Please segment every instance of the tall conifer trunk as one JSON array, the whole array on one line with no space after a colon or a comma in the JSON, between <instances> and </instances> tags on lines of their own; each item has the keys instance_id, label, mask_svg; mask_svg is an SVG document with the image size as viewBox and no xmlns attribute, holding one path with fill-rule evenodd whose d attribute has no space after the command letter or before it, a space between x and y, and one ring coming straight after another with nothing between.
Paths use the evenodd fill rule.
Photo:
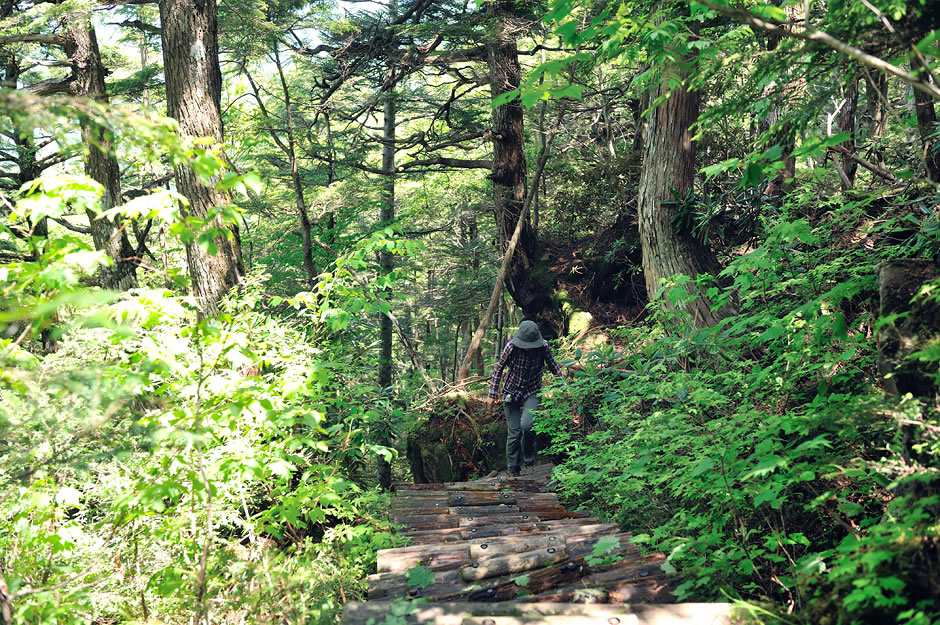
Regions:
<instances>
[{"instance_id":1,"label":"tall conifer trunk","mask_svg":"<svg viewBox=\"0 0 940 625\"><path fill-rule=\"evenodd\" d=\"M940 152L937 148L937 139L932 137L936 131L937 117L933 98L917 89L913 89L914 100L919 132L922 143L922 156L924 160L926 172L929 179L934 182L940 182ZM923 82L933 82L932 77L916 53L911 60L911 66Z\"/></svg>"},{"instance_id":2,"label":"tall conifer trunk","mask_svg":"<svg viewBox=\"0 0 940 625\"><path fill-rule=\"evenodd\" d=\"M217 8L215 0L159 0L161 34L169 115L178 121L181 134L193 137L210 137L221 144L223 131L220 105L222 84L217 33ZM244 271L237 228L229 226L229 236L218 236L213 240L219 251L212 256L196 243L187 243L187 261L197 296L204 313L210 315L217 312L219 302L229 289L238 283ZM176 183L179 191L191 202L184 212L188 215L205 219L213 208L231 203L228 194L202 183L190 167L184 165L176 167ZM222 223L217 219L212 222L212 227L219 227Z\"/></svg>"},{"instance_id":3,"label":"tall conifer trunk","mask_svg":"<svg viewBox=\"0 0 940 625\"><path fill-rule=\"evenodd\" d=\"M692 188L696 169L695 150L690 127L698 118L700 106L699 94L688 89L681 65L674 65L665 71L676 73L675 80L664 80L652 99L668 94L668 98L653 111L649 117L645 143L645 153L639 185L639 200L638 213L644 275L650 300L654 298L662 279L678 274L694 276L701 274L717 274L720 267L712 251L698 240L686 229L678 229L673 223L679 208L674 203L672 188L682 197ZM725 311L711 311L711 304L702 293L687 307L698 327L713 325L725 315ZM677 85L669 88L666 82Z\"/></svg>"},{"instance_id":4,"label":"tall conifer trunk","mask_svg":"<svg viewBox=\"0 0 940 625\"><path fill-rule=\"evenodd\" d=\"M526 190L526 165L523 129L524 109L518 99L492 109L493 167L491 177L493 184L494 207L506 240L511 236L523 206ZM539 320L543 331L559 336L563 330L559 307L552 297L554 289L548 273L538 269L536 235L527 220L509 268L506 285L508 291L527 316ZM511 23L514 16L514 0L493 0L490 5L490 16L497 22L494 31L487 43L487 55L490 75L491 97L495 98L501 94L518 88L522 79L516 40L516 32Z\"/></svg>"},{"instance_id":5,"label":"tall conifer trunk","mask_svg":"<svg viewBox=\"0 0 940 625\"><path fill-rule=\"evenodd\" d=\"M395 171L396 107L394 92L390 90L385 94L382 160L382 169L384 173L382 201L379 218L380 222L387 223L395 219ZM378 385L384 390L392 385L393 361L393 327L391 319L383 314L379 314L380 332L380 350L378 366ZM380 455L377 470L379 485L387 491L391 486L391 465ZM379 252L379 260L382 274L387 275L394 270L394 261L392 253L384 249ZM394 50L388 57L388 71L390 78L394 70L396 60ZM397 14L397 1L393 0L389 8L389 22L393 22ZM392 444L388 437L382 436L378 442L387 446Z\"/></svg>"},{"instance_id":6,"label":"tall conifer trunk","mask_svg":"<svg viewBox=\"0 0 940 625\"><path fill-rule=\"evenodd\" d=\"M137 286L135 253L120 217L100 218L90 209L87 213L93 241L96 249L105 251L111 260L111 265L100 269L102 287L117 290L126 290ZM66 47L72 63L75 80L71 87L76 95L92 98L103 103L108 103L105 81L106 71L102 64L95 32L86 15L77 15L70 19L68 27L70 42ZM110 139L105 130L93 122L85 119L81 125L83 141L88 151L85 157L85 174L103 186L101 205L102 210L110 210L121 203L121 177L119 165L113 153Z\"/></svg>"}]
</instances>

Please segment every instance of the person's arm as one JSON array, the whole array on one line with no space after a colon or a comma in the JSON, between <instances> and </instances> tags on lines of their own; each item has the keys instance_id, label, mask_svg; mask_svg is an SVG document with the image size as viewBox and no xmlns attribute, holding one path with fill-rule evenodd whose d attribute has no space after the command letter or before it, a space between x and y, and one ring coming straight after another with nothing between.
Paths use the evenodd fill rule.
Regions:
<instances>
[{"instance_id":1,"label":"person's arm","mask_svg":"<svg viewBox=\"0 0 940 625\"><path fill-rule=\"evenodd\" d=\"M553 355L549 345L547 341L545 341L544 349L546 350L546 356L545 361L551 371L557 376L564 379L564 375L561 368L555 359Z\"/></svg>"},{"instance_id":2,"label":"person's arm","mask_svg":"<svg viewBox=\"0 0 940 625\"><path fill-rule=\"evenodd\" d=\"M504 368L508 360L513 348L513 344L510 339L497 361L489 384L488 395L488 399L498 399L498 392Z\"/></svg>"}]
</instances>

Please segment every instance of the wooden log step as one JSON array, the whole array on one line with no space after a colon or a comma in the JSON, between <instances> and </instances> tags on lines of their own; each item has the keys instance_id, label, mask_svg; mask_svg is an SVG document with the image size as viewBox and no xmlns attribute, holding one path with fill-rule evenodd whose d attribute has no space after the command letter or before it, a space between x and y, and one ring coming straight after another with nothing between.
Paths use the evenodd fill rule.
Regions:
<instances>
[{"instance_id":1,"label":"wooden log step","mask_svg":"<svg viewBox=\"0 0 940 625\"><path fill-rule=\"evenodd\" d=\"M558 545L525 552L491 556L480 558L460 568L460 574L463 581L471 582L513 574L517 574L551 565L560 561L567 559L568 555L563 546Z\"/></svg>"},{"instance_id":2,"label":"wooden log step","mask_svg":"<svg viewBox=\"0 0 940 625\"><path fill-rule=\"evenodd\" d=\"M523 552L552 547L565 547L565 536L560 534L553 535L536 535L517 537L510 541L498 540L469 541L469 556L472 560L498 555L504 555Z\"/></svg>"},{"instance_id":3,"label":"wooden log step","mask_svg":"<svg viewBox=\"0 0 940 625\"><path fill-rule=\"evenodd\" d=\"M581 580L574 584L569 586L557 588L542 594L520 597L518 601L537 601L579 603L609 603L614 604L637 603L675 603L675 597L672 592L672 585L661 576L620 584L611 588L586 586L585 580Z\"/></svg>"},{"instance_id":4,"label":"wooden log step","mask_svg":"<svg viewBox=\"0 0 940 625\"><path fill-rule=\"evenodd\" d=\"M502 504L512 504L516 503L516 497L510 492L503 490L501 491L451 491L449 495L448 500L450 506L478 506Z\"/></svg>"},{"instance_id":5,"label":"wooden log step","mask_svg":"<svg viewBox=\"0 0 940 625\"><path fill-rule=\"evenodd\" d=\"M559 505L557 494L551 493L521 492L513 491L490 491L484 492L458 491L449 497L446 492L438 495L422 497L398 496L393 497L390 504L390 509L394 511L403 510L420 510L440 508L446 508L452 506L476 506L505 504L532 505ZM460 496L459 501L455 496Z\"/></svg>"},{"instance_id":6,"label":"wooden log step","mask_svg":"<svg viewBox=\"0 0 940 625\"><path fill-rule=\"evenodd\" d=\"M548 532L554 532L571 528L577 533L600 533L617 531L617 524L600 524L597 519L589 518L585 519L565 519L540 523L527 523L515 525L502 525L491 528L475 528L465 529L459 528L422 530L410 532L404 532L403 535L409 537L413 544L432 544L443 542L468 540L525 534L529 535Z\"/></svg>"},{"instance_id":7,"label":"wooden log step","mask_svg":"<svg viewBox=\"0 0 940 625\"><path fill-rule=\"evenodd\" d=\"M555 588L572 584L595 573L606 571L610 567L596 567L595 571L587 564L584 558L579 557L566 560L550 566L530 571L524 575L528 578L525 585L521 586L516 583L518 576L512 575L479 582L479 588L467 587L462 588L452 583L441 585L433 589L429 586L426 593L422 595L433 601L505 601L515 599L519 593L536 594L547 592ZM629 559L618 564L618 575L623 579L638 578L641 571L658 571L658 560L663 557L661 553L655 555Z\"/></svg>"},{"instance_id":8,"label":"wooden log step","mask_svg":"<svg viewBox=\"0 0 940 625\"><path fill-rule=\"evenodd\" d=\"M527 572L525 587L516 583L520 576L515 575L485 580L471 586L450 584L442 585L435 588L434 585L429 586L424 596L433 601L479 601L488 602L513 600L519 593L541 593L558 586L571 584L583 577L587 569L583 558L565 560L550 566Z\"/></svg>"},{"instance_id":9,"label":"wooden log step","mask_svg":"<svg viewBox=\"0 0 940 625\"><path fill-rule=\"evenodd\" d=\"M378 573L399 572L407 571L418 563L428 566L425 562L428 558L439 555L456 553L465 558L469 556L466 542L455 542L442 544L426 545L420 545L401 548L379 550L376 555Z\"/></svg>"},{"instance_id":10,"label":"wooden log step","mask_svg":"<svg viewBox=\"0 0 940 625\"><path fill-rule=\"evenodd\" d=\"M502 504L491 506L455 507L445 508L439 511L427 511L423 514L414 514L412 510L404 511L396 511L390 514L390 519L396 523L407 525L413 522L430 522L435 520L444 521L452 520L455 516L466 517L482 517L490 515L501 514L521 513L519 506Z\"/></svg>"},{"instance_id":11,"label":"wooden log step","mask_svg":"<svg viewBox=\"0 0 940 625\"><path fill-rule=\"evenodd\" d=\"M530 622L559 624L561 622L543 620L570 617L583 619L575 625L727 625L731 623L733 606L729 603L678 603L670 605L589 605L582 604L508 601L493 604L465 603L415 603L404 606L394 606L387 601L354 602L346 603L343 613L343 625L361 625L372 619L381 624L387 614L399 614L406 625L487 625L485 619L509 618L526 619ZM505 621L494 621L492 625L506 625ZM466 619L484 619L476 621Z\"/></svg>"},{"instance_id":12,"label":"wooden log step","mask_svg":"<svg viewBox=\"0 0 940 625\"><path fill-rule=\"evenodd\" d=\"M344 609L342 625L362 625L371 619L380 624L388 614L400 614L405 625L508 625L495 618L508 618L525 619L537 623L550 623L558 625L558 621L545 621L546 618L575 617L583 620L563 625L724 625L731 622L733 605L726 603L691 603L668 605L642 605L624 606L512 601L493 604L465 603L445 603L394 605L390 602L377 601L373 602L349 602ZM492 624L484 623L487 618L494 619Z\"/></svg>"},{"instance_id":13,"label":"wooden log step","mask_svg":"<svg viewBox=\"0 0 940 625\"><path fill-rule=\"evenodd\" d=\"M593 585L600 586L613 586L623 583L635 582L652 577L663 577L664 573L660 565L666 561L665 555L661 553L656 553L627 559L610 565L597 567L581 581L589 586Z\"/></svg>"},{"instance_id":14,"label":"wooden log step","mask_svg":"<svg viewBox=\"0 0 940 625\"><path fill-rule=\"evenodd\" d=\"M585 556L591 553L596 542L602 539L604 535L575 535L568 544L564 533L548 535L516 536L514 540L494 543L487 539L480 541L471 541L380 550L377 554L377 573L402 573L415 566L420 565L435 571L459 568L487 558L528 552L552 548L562 550L567 548L569 557ZM631 557L637 556L637 549L624 539L619 553Z\"/></svg>"},{"instance_id":15,"label":"wooden log step","mask_svg":"<svg viewBox=\"0 0 940 625\"><path fill-rule=\"evenodd\" d=\"M531 508L516 514L493 514L481 516L460 516L460 527L478 527L488 524L523 523L527 522L536 523L543 521L552 521L566 519L573 519L582 520L586 518L584 513L572 512L561 506Z\"/></svg>"},{"instance_id":16,"label":"wooden log step","mask_svg":"<svg viewBox=\"0 0 940 625\"><path fill-rule=\"evenodd\" d=\"M505 480L499 479L490 481L470 482L463 482L447 483L443 485L446 490L453 491L499 491L507 489L534 492L540 492L547 481L524 478L510 478Z\"/></svg>"}]
</instances>

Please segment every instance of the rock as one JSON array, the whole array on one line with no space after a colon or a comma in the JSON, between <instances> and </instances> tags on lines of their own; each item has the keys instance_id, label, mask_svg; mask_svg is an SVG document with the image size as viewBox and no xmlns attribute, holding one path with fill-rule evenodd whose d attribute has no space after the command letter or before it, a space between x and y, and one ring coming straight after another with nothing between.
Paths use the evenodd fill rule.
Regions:
<instances>
[{"instance_id":1,"label":"rock","mask_svg":"<svg viewBox=\"0 0 940 625\"><path fill-rule=\"evenodd\" d=\"M428 416L418 420L407 436L407 453L415 483L427 483L464 481L506 468L505 454L507 427L502 411L498 408L488 412L484 401L462 393L442 397L430 408Z\"/></svg>"},{"instance_id":2,"label":"rock","mask_svg":"<svg viewBox=\"0 0 940 625\"><path fill-rule=\"evenodd\" d=\"M934 399L937 389L934 379L937 369L937 363L912 360L908 358L912 353L924 349L931 343L940 340L940 303L923 297L911 303L923 285L940 277L940 269L932 261L920 259L903 259L883 262L877 267L880 299L880 314L883 319L893 315L902 315L879 330L877 340L879 354L878 365L884 389L891 395L900 396L910 393L915 397Z\"/></svg>"}]
</instances>

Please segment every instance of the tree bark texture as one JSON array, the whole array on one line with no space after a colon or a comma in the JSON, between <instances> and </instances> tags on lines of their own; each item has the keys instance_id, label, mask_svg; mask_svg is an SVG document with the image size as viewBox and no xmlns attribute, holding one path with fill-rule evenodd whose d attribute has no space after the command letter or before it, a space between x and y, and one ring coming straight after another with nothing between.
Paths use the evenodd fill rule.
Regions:
<instances>
[{"instance_id":1,"label":"tree bark texture","mask_svg":"<svg viewBox=\"0 0 940 625\"><path fill-rule=\"evenodd\" d=\"M494 206L498 221L508 241L522 211L526 192L526 165L523 129L524 111L521 103L518 99L494 108L492 114L493 165L490 177L493 184ZM506 285L508 291L527 316L538 321L544 333L557 336L564 332L560 310L553 298L554 281L543 267L539 266L537 241L534 231L526 218L520 239L510 263ZM513 0L494 0L490 6L490 16L496 23L494 31L487 44L487 54L490 78L491 98L520 87L521 73L515 32L511 23L514 15Z\"/></svg>"},{"instance_id":2,"label":"tree bark texture","mask_svg":"<svg viewBox=\"0 0 940 625\"><path fill-rule=\"evenodd\" d=\"M295 136L295 127L290 92L283 69L278 48L280 44L276 42L273 53L283 93L285 109L285 120L287 128L287 146L280 141L275 132L271 134L286 153L291 167L291 178L295 195L295 200L301 227L302 243L303 247L302 254L307 286L311 290L316 286L317 272L313 257L312 227L304 195L304 190L299 171L299 160L297 154ZM260 93L256 94L260 102Z\"/></svg>"},{"instance_id":3,"label":"tree bark texture","mask_svg":"<svg viewBox=\"0 0 940 625\"><path fill-rule=\"evenodd\" d=\"M395 219L395 187L396 125L397 121L395 96L392 86L384 95L382 153L383 189L379 220L383 225ZM392 317L382 314L379 319L380 331L380 350L378 364L378 384L381 389L392 387L393 375L393 334ZM377 458L377 476L380 487L389 491L392 483L391 465L382 457ZM383 248L379 252L380 271L383 276L388 276L394 269L394 258L391 252ZM393 79L397 62L397 51L394 45L387 57L387 80L389 85L394 85ZM392 0L389 6L389 23L393 23L397 16L398 8L397 0ZM377 442L382 445L391 446L391 440L384 435ZM387 301L391 300L391 290L386 289Z\"/></svg>"},{"instance_id":4,"label":"tree bark texture","mask_svg":"<svg viewBox=\"0 0 940 625\"><path fill-rule=\"evenodd\" d=\"M379 218L382 223L393 222L395 215L394 205L395 199L395 149L396 127L396 106L392 92L386 94L384 106L383 156L382 170L385 172L383 194ZM378 366L378 385L383 389L392 386L393 370L393 330L391 318L385 315L380 315L380 350ZM392 481L390 464L381 457L378 457L378 480L381 487L386 490L390 489ZM394 269L394 260L391 252L383 249L379 253L379 259L382 275L389 275ZM380 440L379 444L390 445L389 440Z\"/></svg>"},{"instance_id":5,"label":"tree bark texture","mask_svg":"<svg viewBox=\"0 0 940 625\"><path fill-rule=\"evenodd\" d=\"M938 141L937 136L938 131L936 111L933 98L917 89L913 89L914 99L919 132L922 144L922 153L928 178L934 182L940 182L940 152L937 145ZM912 70L925 82L933 84L931 77L919 56L915 54L911 61Z\"/></svg>"},{"instance_id":6,"label":"tree bark texture","mask_svg":"<svg viewBox=\"0 0 940 625\"><path fill-rule=\"evenodd\" d=\"M840 156L842 168L845 174L848 184L843 190L854 188L858 165L852 158L856 151L856 114L858 106L859 92L859 81L857 77L850 76L845 87L845 103L840 113L838 125L840 131L845 132L851 135L851 139L841 144L849 152Z\"/></svg>"},{"instance_id":7,"label":"tree bark texture","mask_svg":"<svg viewBox=\"0 0 940 625\"><path fill-rule=\"evenodd\" d=\"M883 169L885 165L883 153L879 145L880 140L887 130L888 114L887 94L888 86L887 76L879 73L872 77L874 79L866 79L866 115L869 125L868 140L877 155L878 163Z\"/></svg>"},{"instance_id":8,"label":"tree bark texture","mask_svg":"<svg viewBox=\"0 0 940 625\"><path fill-rule=\"evenodd\" d=\"M135 252L130 243L123 220L119 217L109 218L99 218L94 211L87 210L92 238L96 249L104 251L112 261L112 265L100 268L101 285L105 288L123 291L137 286ZM95 32L86 16L76 16L70 20L68 26L70 45L66 46L72 66L74 78L71 87L75 95L92 98L105 104L108 100L105 83L106 71L102 63ZM87 152L85 159L85 174L103 186L101 209L106 212L121 203L121 177L120 168L113 151L110 138L104 129L90 121L84 119L81 124L82 136Z\"/></svg>"},{"instance_id":9,"label":"tree bark texture","mask_svg":"<svg viewBox=\"0 0 940 625\"><path fill-rule=\"evenodd\" d=\"M217 8L215 0L159 0L161 31L169 115L178 121L181 135L193 137L210 137L221 144L223 131L220 105L222 84L217 33ZM216 236L214 242L220 251L212 256L195 243L187 244L187 261L199 302L205 314L211 315L218 311L218 304L227 291L238 283L244 271L237 228L229 227L231 236ZM202 183L190 166L177 166L176 181L178 189L190 202L184 213L204 220L213 208L230 204L230 198L227 194ZM222 223L216 219L210 226L219 227Z\"/></svg>"},{"instance_id":10,"label":"tree bark texture","mask_svg":"<svg viewBox=\"0 0 940 625\"><path fill-rule=\"evenodd\" d=\"M701 274L718 274L720 266L711 250L699 241L686 229L679 230L672 224L679 208L674 204L673 189L682 197L692 188L696 169L695 150L690 127L698 117L700 105L699 95L685 88L685 78L679 65L666 68L666 72L679 72L679 86L670 89L664 82L653 96L669 95L649 116L644 158L639 184L639 200L638 213L644 275L649 299L654 299L662 280L677 274L683 274L695 277ZM728 311L712 311L710 302L702 292L689 305L688 309L697 327L712 326L726 315Z\"/></svg>"}]
</instances>

